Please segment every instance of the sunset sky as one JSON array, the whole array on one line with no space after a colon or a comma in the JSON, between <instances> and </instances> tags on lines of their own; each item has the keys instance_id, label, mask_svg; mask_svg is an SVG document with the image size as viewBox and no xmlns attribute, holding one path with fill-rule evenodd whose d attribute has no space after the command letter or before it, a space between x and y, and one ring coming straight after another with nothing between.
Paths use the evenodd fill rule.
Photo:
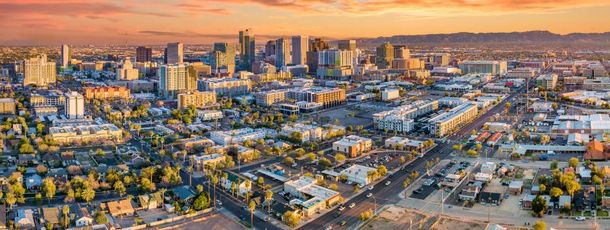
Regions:
<instances>
[{"instance_id":1,"label":"sunset sky","mask_svg":"<svg viewBox=\"0 0 610 230\"><path fill-rule=\"evenodd\" d=\"M238 30L251 27L261 42L278 36L300 34L332 38L352 38L400 35L464 32L502 32L544 30L563 34L575 32L610 32L610 0L604 0L198 0L171 1L167 0L136 0L112 1L90 0L85 1L65 0L20 0L12 1L0 0L0 45L55 45L65 43L78 45L89 44L161 44L177 40L189 44L199 44L223 41L236 42Z\"/></svg>"}]
</instances>

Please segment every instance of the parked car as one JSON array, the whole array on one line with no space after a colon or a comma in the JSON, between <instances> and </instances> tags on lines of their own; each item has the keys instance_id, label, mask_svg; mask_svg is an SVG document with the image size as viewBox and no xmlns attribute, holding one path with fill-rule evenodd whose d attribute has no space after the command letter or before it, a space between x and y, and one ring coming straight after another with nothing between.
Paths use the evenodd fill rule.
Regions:
<instances>
[{"instance_id":1,"label":"parked car","mask_svg":"<svg viewBox=\"0 0 610 230\"><path fill-rule=\"evenodd\" d=\"M341 205L338 210L341 211L343 211L345 208L345 206Z\"/></svg>"},{"instance_id":2,"label":"parked car","mask_svg":"<svg viewBox=\"0 0 610 230\"><path fill-rule=\"evenodd\" d=\"M349 206L349 208L354 208L355 207L355 203L351 203Z\"/></svg>"},{"instance_id":3,"label":"parked car","mask_svg":"<svg viewBox=\"0 0 610 230\"><path fill-rule=\"evenodd\" d=\"M387 186L391 184L391 181L388 181L384 184Z\"/></svg>"},{"instance_id":4,"label":"parked car","mask_svg":"<svg viewBox=\"0 0 610 230\"><path fill-rule=\"evenodd\" d=\"M577 221L585 221L586 219L587 218L583 216L579 216L574 219Z\"/></svg>"},{"instance_id":5,"label":"parked car","mask_svg":"<svg viewBox=\"0 0 610 230\"><path fill-rule=\"evenodd\" d=\"M347 224L347 221L344 220L340 222L340 226L343 226Z\"/></svg>"},{"instance_id":6,"label":"parked car","mask_svg":"<svg viewBox=\"0 0 610 230\"><path fill-rule=\"evenodd\" d=\"M369 193L365 196L368 198L372 197L372 193Z\"/></svg>"},{"instance_id":7,"label":"parked car","mask_svg":"<svg viewBox=\"0 0 610 230\"><path fill-rule=\"evenodd\" d=\"M374 186L371 186L367 189L372 190L374 189Z\"/></svg>"}]
</instances>

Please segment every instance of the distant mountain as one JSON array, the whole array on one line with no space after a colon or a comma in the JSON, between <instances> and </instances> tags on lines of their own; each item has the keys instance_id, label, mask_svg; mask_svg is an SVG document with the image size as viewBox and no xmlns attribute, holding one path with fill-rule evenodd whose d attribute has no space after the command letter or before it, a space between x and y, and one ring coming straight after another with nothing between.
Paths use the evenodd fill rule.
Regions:
<instances>
[{"instance_id":1,"label":"distant mountain","mask_svg":"<svg viewBox=\"0 0 610 230\"><path fill-rule=\"evenodd\" d=\"M447 44L484 43L562 43L601 43L610 44L610 32L600 33L574 33L563 35L552 33L548 31L529 31L527 32L515 32L493 33L470 33L464 32L448 34L407 35L397 35L389 37L383 37L364 39L358 39L359 44L367 46L380 44L385 42L389 42L393 44L417 45L440 44Z\"/></svg>"}]
</instances>

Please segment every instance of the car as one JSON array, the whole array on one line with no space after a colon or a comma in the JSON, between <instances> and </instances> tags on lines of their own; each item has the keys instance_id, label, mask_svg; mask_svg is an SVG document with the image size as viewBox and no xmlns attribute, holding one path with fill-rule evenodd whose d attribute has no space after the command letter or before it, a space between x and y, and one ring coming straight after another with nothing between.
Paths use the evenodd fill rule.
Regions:
<instances>
[{"instance_id":1,"label":"car","mask_svg":"<svg viewBox=\"0 0 610 230\"><path fill-rule=\"evenodd\" d=\"M587 218L583 216L579 216L574 219L577 221L585 221L586 219Z\"/></svg>"},{"instance_id":2,"label":"car","mask_svg":"<svg viewBox=\"0 0 610 230\"><path fill-rule=\"evenodd\" d=\"M372 193L369 193L365 196L368 198L372 197Z\"/></svg>"},{"instance_id":3,"label":"car","mask_svg":"<svg viewBox=\"0 0 610 230\"><path fill-rule=\"evenodd\" d=\"M354 208L355 207L355 203L351 203L348 207L350 208Z\"/></svg>"},{"instance_id":4,"label":"car","mask_svg":"<svg viewBox=\"0 0 610 230\"><path fill-rule=\"evenodd\" d=\"M217 200L217 204L218 206L222 206L222 202L219 200Z\"/></svg>"},{"instance_id":5,"label":"car","mask_svg":"<svg viewBox=\"0 0 610 230\"><path fill-rule=\"evenodd\" d=\"M297 167L298 165L299 164L295 163L291 165L293 167Z\"/></svg>"},{"instance_id":6,"label":"car","mask_svg":"<svg viewBox=\"0 0 610 230\"><path fill-rule=\"evenodd\" d=\"M344 220L340 222L340 226L343 226L347 224L347 221Z\"/></svg>"},{"instance_id":7,"label":"car","mask_svg":"<svg viewBox=\"0 0 610 230\"><path fill-rule=\"evenodd\" d=\"M360 188L364 188L366 186L362 184L359 184L358 187Z\"/></svg>"},{"instance_id":8,"label":"car","mask_svg":"<svg viewBox=\"0 0 610 230\"><path fill-rule=\"evenodd\" d=\"M330 230L333 228L331 227L333 226L329 225L325 227L325 230Z\"/></svg>"},{"instance_id":9,"label":"car","mask_svg":"<svg viewBox=\"0 0 610 230\"><path fill-rule=\"evenodd\" d=\"M371 186L367 189L372 190L374 189L374 186Z\"/></svg>"},{"instance_id":10,"label":"car","mask_svg":"<svg viewBox=\"0 0 610 230\"><path fill-rule=\"evenodd\" d=\"M391 184L391 181L388 181L384 184L387 186Z\"/></svg>"},{"instance_id":11,"label":"car","mask_svg":"<svg viewBox=\"0 0 610 230\"><path fill-rule=\"evenodd\" d=\"M341 211L343 211L345 208L345 206L341 205L338 210Z\"/></svg>"}]
</instances>

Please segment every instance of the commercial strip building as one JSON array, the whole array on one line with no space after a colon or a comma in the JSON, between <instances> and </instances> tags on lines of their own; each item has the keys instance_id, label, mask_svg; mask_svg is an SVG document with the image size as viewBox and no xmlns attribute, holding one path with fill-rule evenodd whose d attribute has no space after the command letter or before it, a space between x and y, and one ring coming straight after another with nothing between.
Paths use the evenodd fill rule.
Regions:
<instances>
[{"instance_id":1,"label":"commercial strip building","mask_svg":"<svg viewBox=\"0 0 610 230\"><path fill-rule=\"evenodd\" d=\"M121 86L99 86L97 87L84 87L84 96L87 100L96 99L103 100L108 99L119 98L127 101L130 97L130 91L127 87Z\"/></svg>"},{"instance_id":2,"label":"commercial strip building","mask_svg":"<svg viewBox=\"0 0 610 230\"><path fill-rule=\"evenodd\" d=\"M287 97L294 100L299 101L314 102L322 104L323 107L329 107L338 105L343 104L346 100L346 93L344 89L336 88L312 87L310 88L298 88L292 89L287 92Z\"/></svg>"},{"instance_id":3,"label":"commercial strip building","mask_svg":"<svg viewBox=\"0 0 610 230\"><path fill-rule=\"evenodd\" d=\"M192 91L194 92L189 92L178 94L178 108L183 109L187 108L192 105L196 108L207 108L211 107L216 106L217 97L215 92L209 91L210 92Z\"/></svg>"},{"instance_id":4,"label":"commercial strip building","mask_svg":"<svg viewBox=\"0 0 610 230\"><path fill-rule=\"evenodd\" d=\"M563 153L573 153L584 154L588 148L585 146L557 145L539 145L517 144L504 144L499 147L498 151L501 153L510 155L511 154L516 153L521 155L525 155L527 153L541 153L545 154L549 152L553 152L558 154Z\"/></svg>"},{"instance_id":5,"label":"commercial strip building","mask_svg":"<svg viewBox=\"0 0 610 230\"><path fill-rule=\"evenodd\" d=\"M385 140L384 144L385 148L391 149L395 149L398 148L404 150L414 150L418 151L422 150L425 146L423 141L415 140L404 137L395 136L389 138Z\"/></svg>"},{"instance_id":6,"label":"commercial strip building","mask_svg":"<svg viewBox=\"0 0 610 230\"><path fill-rule=\"evenodd\" d=\"M573 133L590 134L595 135L602 134L610 132L610 114L593 114L591 115L561 115L556 117L551 128L552 133L568 135L567 134Z\"/></svg>"},{"instance_id":7,"label":"commercial strip building","mask_svg":"<svg viewBox=\"0 0 610 230\"><path fill-rule=\"evenodd\" d=\"M222 96L234 96L241 95L249 93L252 89L252 83L250 79L225 78L217 78L213 79L198 80L197 87L199 91L214 91L217 95Z\"/></svg>"},{"instance_id":8,"label":"commercial strip building","mask_svg":"<svg viewBox=\"0 0 610 230\"><path fill-rule=\"evenodd\" d=\"M264 128L255 129L249 128L241 128L243 129L238 129L227 131L214 131L210 133L210 139L216 143L220 145L224 145L236 143L241 143L247 140L251 140L255 141L259 139L263 139L267 137L267 136L271 137L275 137L277 134L275 130Z\"/></svg>"},{"instance_id":9,"label":"commercial strip building","mask_svg":"<svg viewBox=\"0 0 610 230\"><path fill-rule=\"evenodd\" d=\"M412 130L414 126L414 121L413 119L431 112L438 110L439 106L439 100L420 100L409 104L400 106L388 111L385 111L373 114L373 120L375 128L382 130L386 129L392 131L404 132L408 132Z\"/></svg>"},{"instance_id":10,"label":"commercial strip building","mask_svg":"<svg viewBox=\"0 0 610 230\"><path fill-rule=\"evenodd\" d=\"M476 104L472 103L465 103L432 118L428 121L430 125L430 131L439 137L445 136L454 130L460 127L460 125L466 124L473 120L477 116L478 112L478 108Z\"/></svg>"},{"instance_id":11,"label":"commercial strip building","mask_svg":"<svg viewBox=\"0 0 610 230\"><path fill-rule=\"evenodd\" d=\"M345 137L338 141L333 142L332 147L334 151L345 153L350 157L356 157L360 155L365 152L372 150L372 140L369 138L362 137L354 135L349 136Z\"/></svg>"},{"instance_id":12,"label":"commercial strip building","mask_svg":"<svg viewBox=\"0 0 610 230\"><path fill-rule=\"evenodd\" d=\"M367 185L372 182L372 178L370 178L368 173L372 171L376 171L376 169L374 168L369 167L356 164L354 164L351 166L341 171L340 174L346 176L348 181L361 185Z\"/></svg>"},{"instance_id":13,"label":"commercial strip building","mask_svg":"<svg viewBox=\"0 0 610 230\"><path fill-rule=\"evenodd\" d=\"M314 178L304 176L295 180L291 180L284 183L284 192L285 192L296 198L288 202L292 205L300 207L305 216L310 216L322 210L330 207L340 202L341 196L339 192L320 186L316 185Z\"/></svg>"}]
</instances>

